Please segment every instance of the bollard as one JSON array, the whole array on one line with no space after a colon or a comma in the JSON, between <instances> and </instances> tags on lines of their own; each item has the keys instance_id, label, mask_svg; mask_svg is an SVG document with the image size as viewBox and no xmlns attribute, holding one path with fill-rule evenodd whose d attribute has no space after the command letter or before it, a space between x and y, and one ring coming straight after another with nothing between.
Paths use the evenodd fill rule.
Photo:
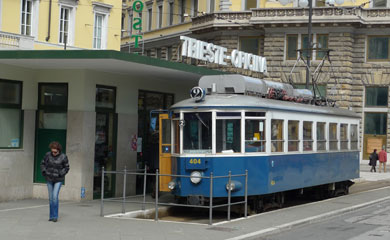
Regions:
<instances>
[{"instance_id":1,"label":"bollard","mask_svg":"<svg viewBox=\"0 0 390 240\"><path fill-rule=\"evenodd\" d=\"M144 179L143 194L143 199L142 210L145 210L146 194L146 188L147 172L147 167L145 164L144 175Z\"/></svg>"},{"instance_id":2,"label":"bollard","mask_svg":"<svg viewBox=\"0 0 390 240\"><path fill-rule=\"evenodd\" d=\"M212 204L213 200L213 172L211 172L210 175L210 193L209 210L209 225L212 225L212 216L213 212L212 214L213 208L212 210L213 202Z\"/></svg>"},{"instance_id":3,"label":"bollard","mask_svg":"<svg viewBox=\"0 0 390 240\"><path fill-rule=\"evenodd\" d=\"M157 168L156 173L156 179L155 200L155 221L158 221L158 199L159 195L158 197L159 181L159 171Z\"/></svg>"},{"instance_id":4,"label":"bollard","mask_svg":"<svg viewBox=\"0 0 390 240\"><path fill-rule=\"evenodd\" d=\"M227 212L228 216L227 214L228 221L230 221L230 217L231 205L231 171L229 171L228 186L228 214Z\"/></svg>"},{"instance_id":5,"label":"bollard","mask_svg":"<svg viewBox=\"0 0 390 240\"><path fill-rule=\"evenodd\" d=\"M100 216L103 217L104 215L103 216L104 206L104 201L103 203L104 199L104 167L102 167L102 173L101 188L101 207Z\"/></svg>"},{"instance_id":6,"label":"bollard","mask_svg":"<svg viewBox=\"0 0 390 240\"><path fill-rule=\"evenodd\" d=\"M125 165L124 172L124 178L123 182L124 180L123 187L123 193L122 208L122 212L124 215L125 211L125 207L126 193L126 180L127 170Z\"/></svg>"}]
</instances>

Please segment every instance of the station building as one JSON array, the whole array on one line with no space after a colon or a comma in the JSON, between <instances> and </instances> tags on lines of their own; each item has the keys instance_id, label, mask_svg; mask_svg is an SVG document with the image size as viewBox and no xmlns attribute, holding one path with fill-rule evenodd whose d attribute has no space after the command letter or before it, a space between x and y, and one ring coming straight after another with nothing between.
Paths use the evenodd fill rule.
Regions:
<instances>
[{"instance_id":1,"label":"station building","mask_svg":"<svg viewBox=\"0 0 390 240\"><path fill-rule=\"evenodd\" d=\"M308 49L308 24L309 8L299 7L299 0L295 0L285 5L273 0L209 0L205 1L189 0L168 0L144 1L143 11L134 8L134 0L127 0L123 6L124 27L121 50L125 52L138 52L147 56L216 69L226 72L232 72L250 76L288 83L292 83L297 87L304 87L306 80L306 68L302 61L297 62L299 55L298 49ZM315 49L311 53L311 71L315 72L325 55L324 66L318 78L313 74L318 84L317 93L337 101L337 106L351 109L361 114L362 120L361 128L362 158L366 160L374 148L381 149L383 145L390 152L389 94L390 74L390 8L389 1L366 1L362 0L346 1L340 5L330 5L322 1L313 0L312 29L312 42ZM267 61L268 73L264 74L258 72L210 63L186 57L181 54L183 42L179 36L185 36L226 47L228 57L234 49L265 57ZM133 35L141 35L143 41L136 48ZM138 30L133 28L138 17L142 19L142 29ZM331 49L328 60L325 52ZM302 52L304 60L307 53Z\"/></svg>"}]
</instances>

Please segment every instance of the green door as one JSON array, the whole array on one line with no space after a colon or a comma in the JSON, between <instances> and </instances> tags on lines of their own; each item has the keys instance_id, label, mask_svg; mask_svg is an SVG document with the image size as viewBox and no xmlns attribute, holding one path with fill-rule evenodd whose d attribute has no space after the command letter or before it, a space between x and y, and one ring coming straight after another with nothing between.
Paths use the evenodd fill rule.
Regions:
<instances>
[{"instance_id":1,"label":"green door","mask_svg":"<svg viewBox=\"0 0 390 240\"><path fill-rule=\"evenodd\" d=\"M35 170L34 182L39 183L46 183L45 179L41 174L40 167L40 163L44 156L48 151L50 151L49 147L48 147L51 142L55 141L59 142L62 146L63 148L63 152L66 153L66 130L56 129L37 129L36 143L35 158L36 159Z\"/></svg>"}]
</instances>

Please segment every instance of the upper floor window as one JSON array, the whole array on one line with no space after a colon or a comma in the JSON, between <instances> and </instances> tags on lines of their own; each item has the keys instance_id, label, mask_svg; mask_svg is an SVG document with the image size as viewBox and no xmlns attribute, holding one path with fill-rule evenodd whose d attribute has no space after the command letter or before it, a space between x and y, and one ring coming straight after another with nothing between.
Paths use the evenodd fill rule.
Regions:
<instances>
[{"instance_id":1,"label":"upper floor window","mask_svg":"<svg viewBox=\"0 0 390 240\"><path fill-rule=\"evenodd\" d=\"M286 60L296 60L299 55L298 50L301 50L303 57L306 57L309 49L308 42L308 34L286 34ZM311 59L316 60L321 60L325 56L328 45L328 34L312 34L312 43L313 49L311 53Z\"/></svg>"},{"instance_id":2,"label":"upper floor window","mask_svg":"<svg viewBox=\"0 0 390 240\"><path fill-rule=\"evenodd\" d=\"M158 28L162 28L162 22L163 16L162 18L163 14L163 5L159 5L158 8L158 22L157 24Z\"/></svg>"},{"instance_id":3,"label":"upper floor window","mask_svg":"<svg viewBox=\"0 0 390 240\"><path fill-rule=\"evenodd\" d=\"M198 14L198 0L192 0L193 5L192 8L192 17L196 17Z\"/></svg>"},{"instance_id":4,"label":"upper floor window","mask_svg":"<svg viewBox=\"0 0 390 240\"><path fill-rule=\"evenodd\" d=\"M169 11L168 20L168 24L169 26L173 25L174 15L174 2L169 2Z\"/></svg>"},{"instance_id":5,"label":"upper floor window","mask_svg":"<svg viewBox=\"0 0 390 240\"><path fill-rule=\"evenodd\" d=\"M373 0L372 6L375 8L384 7L388 6L387 5L387 0Z\"/></svg>"},{"instance_id":6,"label":"upper floor window","mask_svg":"<svg viewBox=\"0 0 390 240\"><path fill-rule=\"evenodd\" d=\"M20 148L22 144L21 142L22 136L22 111L21 107L22 103L22 83L17 81L10 81L0 80L0 148Z\"/></svg>"},{"instance_id":7,"label":"upper floor window","mask_svg":"<svg viewBox=\"0 0 390 240\"><path fill-rule=\"evenodd\" d=\"M66 7L61 7L60 14L60 20L59 43L66 44L64 43L68 44L69 40L69 33L70 17L70 13L71 9Z\"/></svg>"},{"instance_id":8,"label":"upper floor window","mask_svg":"<svg viewBox=\"0 0 390 240\"><path fill-rule=\"evenodd\" d=\"M113 6L114 5L111 5L95 1L92 2L94 13L95 13L94 18L94 22L93 43L93 48L96 49L106 49L107 41L107 25L108 17Z\"/></svg>"},{"instance_id":9,"label":"upper floor window","mask_svg":"<svg viewBox=\"0 0 390 240\"><path fill-rule=\"evenodd\" d=\"M245 3L244 10L250 10L252 8L257 8L257 0L245 0Z\"/></svg>"},{"instance_id":10,"label":"upper floor window","mask_svg":"<svg viewBox=\"0 0 390 240\"><path fill-rule=\"evenodd\" d=\"M367 59L368 61L372 60L373 61L388 60L390 59L389 48L390 50L389 45L390 41L389 40L389 36L368 36L367 43Z\"/></svg>"},{"instance_id":11,"label":"upper floor window","mask_svg":"<svg viewBox=\"0 0 390 240\"><path fill-rule=\"evenodd\" d=\"M33 6L33 1L31 0L22 0L21 17L21 34L24 35L32 35L32 24Z\"/></svg>"},{"instance_id":12,"label":"upper floor window","mask_svg":"<svg viewBox=\"0 0 390 240\"><path fill-rule=\"evenodd\" d=\"M151 7L147 9L148 13L147 29L149 31L151 31L152 27L152 22L153 18L152 7Z\"/></svg>"},{"instance_id":13,"label":"upper floor window","mask_svg":"<svg viewBox=\"0 0 390 240\"><path fill-rule=\"evenodd\" d=\"M104 27L104 21L105 15L99 14L95 14L94 33L94 35L93 48L98 49L104 49L103 39L104 39L103 29Z\"/></svg>"},{"instance_id":14,"label":"upper floor window","mask_svg":"<svg viewBox=\"0 0 390 240\"><path fill-rule=\"evenodd\" d=\"M255 55L260 55L260 38L256 37L240 37L240 50L245 52L254 54Z\"/></svg>"},{"instance_id":15,"label":"upper floor window","mask_svg":"<svg viewBox=\"0 0 390 240\"><path fill-rule=\"evenodd\" d=\"M388 103L388 87L366 87L365 104L366 107L387 107Z\"/></svg>"},{"instance_id":16,"label":"upper floor window","mask_svg":"<svg viewBox=\"0 0 390 240\"><path fill-rule=\"evenodd\" d=\"M180 8L179 15L180 23L183 23L185 20L185 11L186 13L185 8L186 10L185 0L180 0L180 6L179 10Z\"/></svg>"},{"instance_id":17,"label":"upper floor window","mask_svg":"<svg viewBox=\"0 0 390 240\"><path fill-rule=\"evenodd\" d=\"M209 5L208 11L209 9L209 13L213 13L215 10L215 0L209 0L209 4L208 7Z\"/></svg>"}]
</instances>

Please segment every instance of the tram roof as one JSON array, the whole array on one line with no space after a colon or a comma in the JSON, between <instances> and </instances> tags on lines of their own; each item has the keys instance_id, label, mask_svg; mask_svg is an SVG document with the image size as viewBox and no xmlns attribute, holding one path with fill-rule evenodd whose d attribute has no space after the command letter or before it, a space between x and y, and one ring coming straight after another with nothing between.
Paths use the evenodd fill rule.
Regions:
<instances>
[{"instance_id":1,"label":"tram roof","mask_svg":"<svg viewBox=\"0 0 390 240\"><path fill-rule=\"evenodd\" d=\"M179 102L170 107L172 110L183 109L234 109L256 109L285 111L318 114L334 115L355 118L361 118L358 114L350 110L332 107L326 107L292 102L269 99L245 95L231 94L215 94L213 95L207 95L203 101L197 102L193 99L187 99Z\"/></svg>"}]
</instances>

